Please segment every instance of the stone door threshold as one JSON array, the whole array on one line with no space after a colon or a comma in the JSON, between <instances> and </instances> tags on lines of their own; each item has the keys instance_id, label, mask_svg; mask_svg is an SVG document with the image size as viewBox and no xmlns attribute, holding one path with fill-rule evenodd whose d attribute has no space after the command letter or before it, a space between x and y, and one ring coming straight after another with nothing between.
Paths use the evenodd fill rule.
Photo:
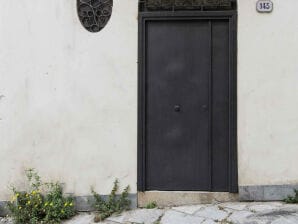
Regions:
<instances>
[{"instance_id":1,"label":"stone door threshold","mask_svg":"<svg viewBox=\"0 0 298 224\"><path fill-rule=\"evenodd\" d=\"M144 207L148 204L152 202L156 202L160 207L166 207L186 205L201 204L208 204L218 202L232 202L239 201L238 194L225 192L205 192L183 191L148 191L144 192L138 192L138 207Z\"/></svg>"}]
</instances>

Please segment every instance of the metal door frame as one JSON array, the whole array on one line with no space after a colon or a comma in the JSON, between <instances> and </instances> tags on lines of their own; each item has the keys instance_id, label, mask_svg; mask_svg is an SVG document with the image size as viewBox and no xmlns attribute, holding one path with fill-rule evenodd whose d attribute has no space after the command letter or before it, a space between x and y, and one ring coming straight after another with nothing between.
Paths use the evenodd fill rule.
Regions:
<instances>
[{"instance_id":1,"label":"metal door frame","mask_svg":"<svg viewBox=\"0 0 298 224\"><path fill-rule=\"evenodd\" d=\"M229 33L230 48L229 50L230 58L229 89L229 168L229 192L234 193L238 193L238 176L237 153L237 13L234 9L230 11L177 11L173 12L169 11L157 12L139 12L138 37L138 147L138 157L137 155L138 164L137 187L138 191L146 191L146 135L145 131L146 123L145 117L146 107L146 63L145 65L146 57L146 22L151 21L188 20L220 20L222 19L229 20Z\"/></svg>"}]
</instances>

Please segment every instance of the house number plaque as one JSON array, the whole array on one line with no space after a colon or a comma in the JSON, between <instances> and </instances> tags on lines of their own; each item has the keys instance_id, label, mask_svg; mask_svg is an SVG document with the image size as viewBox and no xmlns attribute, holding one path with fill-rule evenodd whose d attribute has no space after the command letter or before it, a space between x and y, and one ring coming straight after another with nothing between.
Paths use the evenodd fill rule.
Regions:
<instances>
[{"instance_id":1,"label":"house number plaque","mask_svg":"<svg viewBox=\"0 0 298 224\"><path fill-rule=\"evenodd\" d=\"M104 28L107 24L112 14L113 0L77 0L77 9L79 18L81 23L88 31L93 32L97 32Z\"/></svg>"},{"instance_id":2,"label":"house number plaque","mask_svg":"<svg viewBox=\"0 0 298 224\"><path fill-rule=\"evenodd\" d=\"M261 0L257 1L257 11L261 13L269 13L273 11L273 2L270 0Z\"/></svg>"}]
</instances>

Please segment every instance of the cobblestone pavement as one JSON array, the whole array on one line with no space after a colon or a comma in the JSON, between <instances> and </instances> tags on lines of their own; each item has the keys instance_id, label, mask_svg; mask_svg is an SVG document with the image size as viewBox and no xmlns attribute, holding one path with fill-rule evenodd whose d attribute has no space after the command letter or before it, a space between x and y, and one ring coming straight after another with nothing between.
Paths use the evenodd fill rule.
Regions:
<instances>
[{"instance_id":1,"label":"cobblestone pavement","mask_svg":"<svg viewBox=\"0 0 298 224\"><path fill-rule=\"evenodd\" d=\"M183 206L161 209L138 209L122 213L121 215L111 217L101 224L213 224L217 223L224 224L298 224L298 205L291 205L278 202L272 202L268 203L223 203L204 205ZM93 224L94 214L82 213L72 219L63 223L66 224ZM0 224L11 224L11 220L0 218Z\"/></svg>"}]
</instances>

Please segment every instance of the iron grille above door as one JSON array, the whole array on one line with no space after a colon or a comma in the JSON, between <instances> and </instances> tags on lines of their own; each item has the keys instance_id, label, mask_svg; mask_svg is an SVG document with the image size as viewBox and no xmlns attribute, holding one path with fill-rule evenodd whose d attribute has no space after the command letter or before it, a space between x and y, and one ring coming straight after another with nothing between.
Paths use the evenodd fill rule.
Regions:
<instances>
[{"instance_id":1,"label":"iron grille above door","mask_svg":"<svg viewBox=\"0 0 298 224\"><path fill-rule=\"evenodd\" d=\"M139 10L142 11L174 11L181 10L179 11L190 10L210 11L223 10L236 10L236 0L140 0L139 6Z\"/></svg>"}]
</instances>

